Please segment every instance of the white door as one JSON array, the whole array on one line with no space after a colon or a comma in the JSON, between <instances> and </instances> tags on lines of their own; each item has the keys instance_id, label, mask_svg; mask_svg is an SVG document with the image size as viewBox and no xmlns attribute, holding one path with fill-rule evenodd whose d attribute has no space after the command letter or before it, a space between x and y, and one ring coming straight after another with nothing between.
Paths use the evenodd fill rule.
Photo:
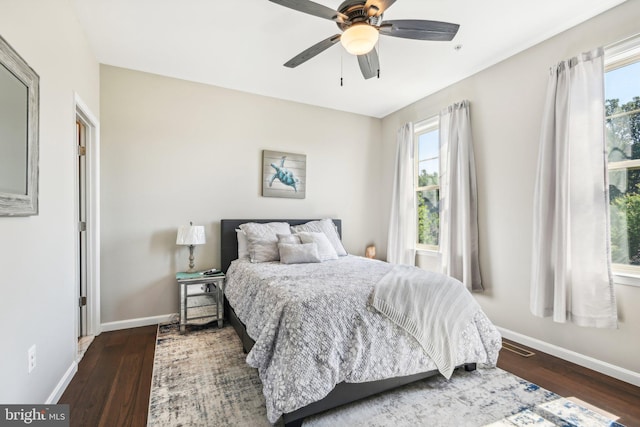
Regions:
<instances>
[{"instance_id":1,"label":"white door","mask_svg":"<svg viewBox=\"0 0 640 427\"><path fill-rule=\"evenodd\" d=\"M75 120L76 134L73 142L76 148L76 174L75 195L77 208L74 216L77 221L75 234L77 251L76 270L77 289L75 296L77 305L76 330L78 337L92 337L101 333L100 314L100 194L99 169L100 140L99 122L79 96L75 93Z\"/></svg>"},{"instance_id":2,"label":"white door","mask_svg":"<svg viewBox=\"0 0 640 427\"><path fill-rule=\"evenodd\" d=\"M77 191L78 197L78 220L77 235L79 252L78 268L79 298L79 326L78 331L79 337L87 335L87 253L88 249L87 244L87 184L86 151L86 127L80 120L76 120L76 135L78 151L78 187Z\"/></svg>"}]
</instances>

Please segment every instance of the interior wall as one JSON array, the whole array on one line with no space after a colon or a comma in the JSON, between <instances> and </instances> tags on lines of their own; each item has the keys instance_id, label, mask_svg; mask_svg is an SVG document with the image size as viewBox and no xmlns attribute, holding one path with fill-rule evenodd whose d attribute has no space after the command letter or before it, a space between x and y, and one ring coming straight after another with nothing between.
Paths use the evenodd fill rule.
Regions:
<instances>
[{"instance_id":1,"label":"interior wall","mask_svg":"<svg viewBox=\"0 0 640 427\"><path fill-rule=\"evenodd\" d=\"M207 243L195 249L196 268L219 267L219 220L225 218L342 218L345 248L353 254L363 254L368 243L380 244L387 227L379 227L378 173L381 162L381 120L377 119L109 66L101 65L101 159L102 181L101 310L103 323L178 313L178 290L174 275L188 267L188 248L175 246L177 227L192 223L205 226ZM307 191L305 200L261 197L262 152L266 149L307 155Z\"/></svg>"},{"instance_id":2,"label":"interior wall","mask_svg":"<svg viewBox=\"0 0 640 427\"><path fill-rule=\"evenodd\" d=\"M383 123L383 194L390 200L396 130L406 121L418 121L437 114L442 108L463 99L470 100L477 173L481 270L486 291L477 297L484 310L497 326L640 373L640 310L640 287L615 285L621 323L618 330L601 330L577 327L571 324L560 324L531 315L529 309L530 276L532 247L533 195L541 124L549 67L558 62L598 46L603 46L631 36L639 31L640 1L629 1L561 34L384 118ZM388 220L388 213L383 210L384 222ZM426 262L419 256L419 263Z\"/></svg>"},{"instance_id":3,"label":"interior wall","mask_svg":"<svg viewBox=\"0 0 640 427\"><path fill-rule=\"evenodd\" d=\"M35 216L14 218L0 216L0 323L5 326L0 362L0 403L45 403L67 372L74 367L76 353L75 321L77 314L75 264L75 161L75 129L74 92L78 93L95 115L99 114L99 67L78 24L73 7L68 0L2 0L0 16L0 34L40 76L40 91L39 214ZM36 368L28 375L27 353L32 344L36 344Z\"/></svg>"}]
</instances>

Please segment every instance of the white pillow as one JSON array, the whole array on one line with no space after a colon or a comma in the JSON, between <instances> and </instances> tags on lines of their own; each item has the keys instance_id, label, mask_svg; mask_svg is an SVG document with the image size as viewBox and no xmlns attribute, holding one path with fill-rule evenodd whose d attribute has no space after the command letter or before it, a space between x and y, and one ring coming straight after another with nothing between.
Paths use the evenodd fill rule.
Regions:
<instances>
[{"instance_id":1,"label":"white pillow","mask_svg":"<svg viewBox=\"0 0 640 427\"><path fill-rule=\"evenodd\" d=\"M331 219L323 219L318 221L311 221L304 224L291 227L292 232L295 233L303 231L308 232L323 232L327 237L334 248L338 256L346 256L347 253L343 246L335 225Z\"/></svg>"},{"instance_id":2,"label":"white pillow","mask_svg":"<svg viewBox=\"0 0 640 427\"><path fill-rule=\"evenodd\" d=\"M280 262L284 264L313 263L321 262L318 252L318 246L314 243L299 244L282 243L278 243L280 258Z\"/></svg>"},{"instance_id":3,"label":"white pillow","mask_svg":"<svg viewBox=\"0 0 640 427\"><path fill-rule=\"evenodd\" d=\"M329 260L338 259L337 253L325 234L321 232L300 232L295 234L300 237L303 244L308 243L314 243L317 245L319 257L323 261Z\"/></svg>"},{"instance_id":4,"label":"white pillow","mask_svg":"<svg viewBox=\"0 0 640 427\"><path fill-rule=\"evenodd\" d=\"M238 227L249 237L269 238L274 241L277 241L277 234L291 234L290 226L288 223L284 222L256 223L251 222L242 224Z\"/></svg>"},{"instance_id":5,"label":"white pillow","mask_svg":"<svg viewBox=\"0 0 640 427\"><path fill-rule=\"evenodd\" d=\"M275 242L253 238L248 238L249 258L252 263L257 263L275 261L279 261L279 250L276 242Z\"/></svg>"},{"instance_id":6,"label":"white pillow","mask_svg":"<svg viewBox=\"0 0 640 427\"><path fill-rule=\"evenodd\" d=\"M240 229L236 229L238 248L238 259L242 259L249 258L248 247L248 243L246 234L241 230Z\"/></svg>"},{"instance_id":7,"label":"white pillow","mask_svg":"<svg viewBox=\"0 0 640 427\"><path fill-rule=\"evenodd\" d=\"M277 235L278 239L278 244L282 243L291 244L300 244L302 243L299 237L299 236L292 234L279 234Z\"/></svg>"},{"instance_id":8,"label":"white pillow","mask_svg":"<svg viewBox=\"0 0 640 427\"><path fill-rule=\"evenodd\" d=\"M279 253L277 245L278 239L277 234L291 234L289 223L283 222L272 222L263 224L257 223L248 223L242 224L238 227L247 235L249 257L251 262L258 262L279 261Z\"/></svg>"}]
</instances>

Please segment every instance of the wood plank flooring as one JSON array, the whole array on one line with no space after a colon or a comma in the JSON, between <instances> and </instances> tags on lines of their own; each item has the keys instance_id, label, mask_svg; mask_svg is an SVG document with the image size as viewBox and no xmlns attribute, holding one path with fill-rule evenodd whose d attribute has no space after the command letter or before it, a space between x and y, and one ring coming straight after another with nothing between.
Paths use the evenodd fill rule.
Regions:
<instances>
[{"instance_id":1,"label":"wood plank flooring","mask_svg":"<svg viewBox=\"0 0 640 427\"><path fill-rule=\"evenodd\" d=\"M573 396L620 417L619 422L628 427L640 427L640 388L597 372L532 349L505 339L504 342L515 344L535 353L534 356L526 358L509 351L501 350L498 363L499 367L531 382L565 397Z\"/></svg>"},{"instance_id":2,"label":"wood plank flooring","mask_svg":"<svg viewBox=\"0 0 640 427\"><path fill-rule=\"evenodd\" d=\"M58 403L70 404L70 425L79 427L92 426L122 427L129 426L146 426L154 356L157 325L103 333L95 338L80 363L77 372Z\"/></svg>"},{"instance_id":3,"label":"wood plank flooring","mask_svg":"<svg viewBox=\"0 0 640 427\"><path fill-rule=\"evenodd\" d=\"M142 427L146 426L156 335L156 326L143 327L103 333L94 340L79 365L78 371L59 402L70 404L71 426L123 426ZM593 371L534 350L535 356L525 358L503 349L500 354L498 366L523 378L566 397L573 396L597 406L620 417L620 422L628 427L640 427L640 388L622 382Z\"/></svg>"}]
</instances>

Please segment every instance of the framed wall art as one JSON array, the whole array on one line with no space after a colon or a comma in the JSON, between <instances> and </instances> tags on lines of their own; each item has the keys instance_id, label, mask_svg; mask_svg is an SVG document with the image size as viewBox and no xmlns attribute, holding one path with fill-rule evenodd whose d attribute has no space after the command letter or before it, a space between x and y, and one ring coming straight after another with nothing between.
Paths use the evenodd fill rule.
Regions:
<instances>
[{"instance_id":1,"label":"framed wall art","mask_svg":"<svg viewBox=\"0 0 640 427\"><path fill-rule=\"evenodd\" d=\"M0 216L21 216L38 215L38 150L39 116L39 77L36 73L4 39L0 36Z\"/></svg>"},{"instance_id":2,"label":"framed wall art","mask_svg":"<svg viewBox=\"0 0 640 427\"><path fill-rule=\"evenodd\" d=\"M262 175L262 197L268 197L291 198L304 199L306 194L306 155L302 154L288 153L275 151L263 150Z\"/></svg>"}]
</instances>

